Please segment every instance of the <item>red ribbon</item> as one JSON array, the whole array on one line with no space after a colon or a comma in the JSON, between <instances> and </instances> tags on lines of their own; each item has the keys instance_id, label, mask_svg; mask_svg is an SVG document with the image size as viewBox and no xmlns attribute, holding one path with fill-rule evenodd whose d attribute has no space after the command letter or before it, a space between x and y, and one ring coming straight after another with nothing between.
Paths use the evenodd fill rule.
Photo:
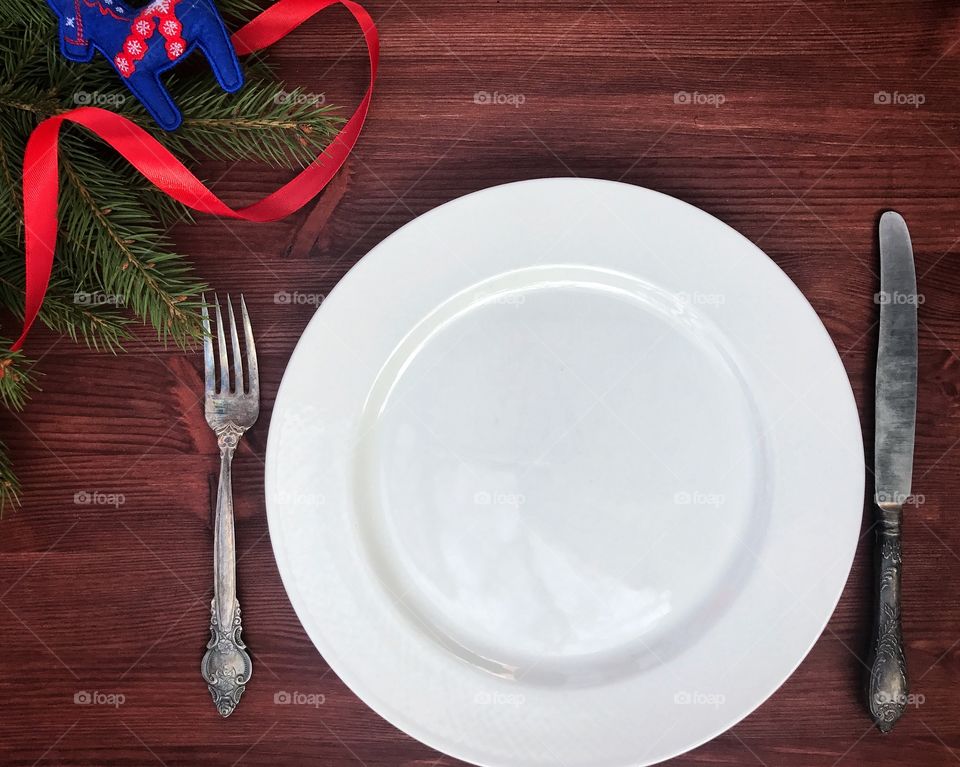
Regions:
<instances>
[{"instance_id":1,"label":"red ribbon","mask_svg":"<svg viewBox=\"0 0 960 767\"><path fill-rule=\"evenodd\" d=\"M341 167L358 138L370 105L379 59L379 41L375 23L363 7L351 0L279 0L237 31L231 38L237 54L244 55L269 47L317 13L334 4L343 4L360 25L367 48L370 66L370 79L365 95L354 113L325 150L306 168L291 180L264 198L244 208L234 209L222 201L161 144L146 131L122 116L97 107L81 107L46 119L35 128L26 145L23 175L26 277L26 289L23 332L11 349L20 348L41 307L51 274L57 234L58 166L58 138L62 122L68 121L82 125L97 135L120 154L159 189L190 208L215 215L257 222L273 221L284 217L299 209L319 193Z\"/></svg>"}]
</instances>

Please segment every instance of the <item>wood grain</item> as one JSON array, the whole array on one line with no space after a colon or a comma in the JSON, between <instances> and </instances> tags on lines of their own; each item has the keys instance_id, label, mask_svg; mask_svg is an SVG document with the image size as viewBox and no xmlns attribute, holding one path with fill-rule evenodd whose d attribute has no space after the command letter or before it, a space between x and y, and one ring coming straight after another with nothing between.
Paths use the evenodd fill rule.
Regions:
<instances>
[{"instance_id":1,"label":"wood grain","mask_svg":"<svg viewBox=\"0 0 960 767\"><path fill-rule=\"evenodd\" d=\"M217 291L245 294L259 331L265 408L234 463L244 627L258 671L234 717L219 720L199 675L210 595L211 507L217 449L200 410L200 358L161 349L145 330L122 358L93 353L39 331L31 339L32 353L42 357L43 391L20 417L1 415L4 442L12 446L24 487L24 507L0 524L0 765L292 765L426 767L458 764L396 731L359 702L316 654L286 599L269 547L261 475L270 411L284 366L313 309L310 305L274 303L277 292L325 295L365 252L402 224L443 202L482 187L530 177L577 175L626 180L674 195L716 215L760 245L793 279L818 311L841 353L860 405L865 440L871 444L878 285L875 228L880 211L895 207L911 224L921 293L920 384L914 491L926 501L905 516L904 623L914 692L924 697L887 737L874 732L859 700L869 617L869 535L862 541L851 577L827 630L800 668L768 702L729 732L677 760L676 765L951 765L960 757L960 527L955 522L960 479L960 222L960 7L948 2L837 0L704 1L447 3L434 0L370 0L383 38L382 74L366 131L348 167L315 206L277 224L257 225L203 218L175 235ZM275 60L284 79L352 108L365 84L365 57L348 13L333 8L278 46ZM232 203L250 203L289 176L259 167L210 163L200 169ZM275 705L276 691L322 693L322 706ZM123 705L76 705L79 691L124 695ZM518 106L474 103L478 91L523 95ZM874 103L879 92L922 95L919 106ZM676 103L678 92L723 96L721 105ZM116 495L117 506L77 504L77 492ZM830 504L812 490L810 504Z\"/></svg>"}]
</instances>

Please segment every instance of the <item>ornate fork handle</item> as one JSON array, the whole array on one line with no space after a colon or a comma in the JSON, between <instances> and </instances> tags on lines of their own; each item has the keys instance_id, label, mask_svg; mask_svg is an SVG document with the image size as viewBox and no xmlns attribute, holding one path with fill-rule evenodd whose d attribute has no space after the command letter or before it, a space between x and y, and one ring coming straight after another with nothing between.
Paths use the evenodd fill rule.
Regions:
<instances>
[{"instance_id":1,"label":"ornate fork handle","mask_svg":"<svg viewBox=\"0 0 960 767\"><path fill-rule=\"evenodd\" d=\"M908 681L901 629L901 508L878 508L878 525L876 548L877 570L875 615L867 694L869 709L876 725L881 732L889 732L905 710L908 691Z\"/></svg>"},{"instance_id":2,"label":"ornate fork handle","mask_svg":"<svg viewBox=\"0 0 960 767\"><path fill-rule=\"evenodd\" d=\"M232 458L237 444L245 430L230 421L216 430L221 454L221 466L216 509L214 554L214 595L211 605L210 639L200 668L218 711L224 717L230 716L236 706L252 673L252 662L241 639L241 611L236 595L236 558L231 473Z\"/></svg>"}]
</instances>

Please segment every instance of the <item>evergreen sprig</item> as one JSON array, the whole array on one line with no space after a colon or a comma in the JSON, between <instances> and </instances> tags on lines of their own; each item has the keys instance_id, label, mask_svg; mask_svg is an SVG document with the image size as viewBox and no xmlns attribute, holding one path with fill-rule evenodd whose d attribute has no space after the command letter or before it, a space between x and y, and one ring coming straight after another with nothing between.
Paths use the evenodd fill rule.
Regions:
<instances>
[{"instance_id":1,"label":"evergreen sprig","mask_svg":"<svg viewBox=\"0 0 960 767\"><path fill-rule=\"evenodd\" d=\"M186 163L196 159L254 160L281 167L303 166L325 147L342 123L335 109L299 89L287 90L260 59L244 62L246 85L237 95L222 92L207 67L184 64L165 81L185 118L180 130L161 132L100 55L89 64L73 64L59 54L56 21L44 3L36 0L4 0L0 5L0 307L22 320L24 292L22 170L23 153L31 131L41 120L84 104L109 108L138 123ZM173 244L168 232L175 224L190 219L190 212L156 189L85 129L67 124L61 130L60 159L59 236L51 283L38 319L47 327L98 350L121 351L134 320L153 326L160 342L189 347L202 333L198 311L205 286ZM32 362L21 353L9 351L11 340L0 336L0 404L19 411L37 385ZM19 486L5 446L0 442L0 512L18 502ZM257 0L218 0L220 10L234 28L261 9Z\"/></svg>"}]
</instances>

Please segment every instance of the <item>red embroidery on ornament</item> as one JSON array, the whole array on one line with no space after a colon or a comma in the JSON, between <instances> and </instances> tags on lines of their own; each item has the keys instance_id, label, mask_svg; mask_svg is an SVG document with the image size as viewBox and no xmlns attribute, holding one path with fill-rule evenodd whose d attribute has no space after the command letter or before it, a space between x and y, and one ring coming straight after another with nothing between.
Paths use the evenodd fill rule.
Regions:
<instances>
[{"instance_id":1,"label":"red embroidery on ornament","mask_svg":"<svg viewBox=\"0 0 960 767\"><path fill-rule=\"evenodd\" d=\"M77 32L77 42L80 43L84 42L83 29L83 24L82 15L80 9L80 0L75 0L75 21Z\"/></svg>"},{"instance_id":2,"label":"red embroidery on ornament","mask_svg":"<svg viewBox=\"0 0 960 767\"><path fill-rule=\"evenodd\" d=\"M86 7L95 8L103 15L109 15L113 18L118 20L127 21L127 17L118 14L112 10L106 7L100 1L83 0ZM78 16L79 14L79 5L77 5Z\"/></svg>"},{"instance_id":3,"label":"red embroidery on ornament","mask_svg":"<svg viewBox=\"0 0 960 767\"><path fill-rule=\"evenodd\" d=\"M124 42L122 49L114 59L115 66L124 77L129 77L136 69L136 62L140 61L146 53L149 45L147 41L152 37L155 30L159 30L168 59L172 61L177 59L185 53L188 43L181 35L182 23L176 15L175 8L179 0L155 0L140 12L131 24L130 33ZM88 0L83 1L89 5Z\"/></svg>"}]
</instances>

